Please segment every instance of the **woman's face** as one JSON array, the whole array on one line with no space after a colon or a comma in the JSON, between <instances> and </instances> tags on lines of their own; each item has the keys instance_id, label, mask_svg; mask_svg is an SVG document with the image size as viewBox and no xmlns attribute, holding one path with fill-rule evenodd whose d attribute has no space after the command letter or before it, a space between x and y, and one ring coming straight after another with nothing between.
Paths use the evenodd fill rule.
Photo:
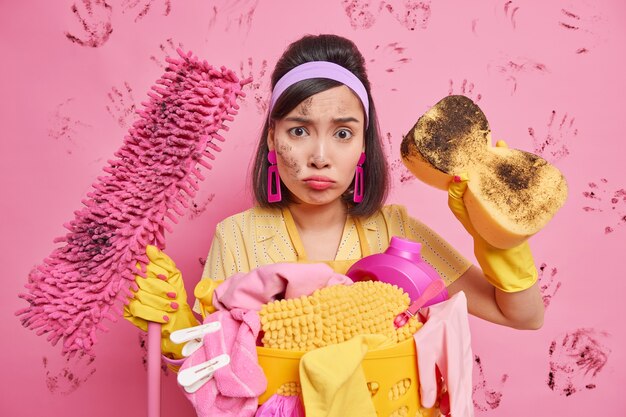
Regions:
<instances>
[{"instance_id":1,"label":"woman's face","mask_svg":"<svg viewBox=\"0 0 626 417\"><path fill-rule=\"evenodd\" d=\"M323 205L336 202L351 184L360 155L364 150L364 113L361 102L349 88L342 85L316 94L303 101L282 119L275 122L268 135L268 145L270 150L275 150L277 155L277 164L281 180L298 202L313 205Z\"/></svg>"}]
</instances>

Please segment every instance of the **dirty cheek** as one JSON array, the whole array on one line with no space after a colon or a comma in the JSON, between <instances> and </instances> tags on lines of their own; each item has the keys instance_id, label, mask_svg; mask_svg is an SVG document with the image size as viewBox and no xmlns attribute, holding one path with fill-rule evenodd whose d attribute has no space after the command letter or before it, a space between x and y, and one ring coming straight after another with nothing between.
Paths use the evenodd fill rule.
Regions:
<instances>
[{"instance_id":1,"label":"dirty cheek","mask_svg":"<svg viewBox=\"0 0 626 417\"><path fill-rule=\"evenodd\" d=\"M287 168L287 174L292 177L297 178L298 174L301 172L301 168L298 163L296 159L292 154L292 147L288 145L283 144L279 144L277 148L277 153L282 162Z\"/></svg>"}]
</instances>

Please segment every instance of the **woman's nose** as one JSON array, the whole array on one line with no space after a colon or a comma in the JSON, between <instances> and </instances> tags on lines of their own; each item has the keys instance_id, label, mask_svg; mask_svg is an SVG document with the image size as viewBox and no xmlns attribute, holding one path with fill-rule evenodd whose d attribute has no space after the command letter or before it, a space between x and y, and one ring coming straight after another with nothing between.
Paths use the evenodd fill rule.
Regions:
<instances>
[{"instance_id":1,"label":"woman's nose","mask_svg":"<svg viewBox=\"0 0 626 417\"><path fill-rule=\"evenodd\" d=\"M326 159L325 159L321 156L314 156L316 157L312 157L310 161L309 166L318 168L319 169L323 168L328 166L329 164Z\"/></svg>"},{"instance_id":2,"label":"woman's nose","mask_svg":"<svg viewBox=\"0 0 626 417\"><path fill-rule=\"evenodd\" d=\"M309 159L309 166L318 168L323 168L329 166L328 155L328 150L326 145L323 140L317 140L311 150L311 153Z\"/></svg>"}]
</instances>

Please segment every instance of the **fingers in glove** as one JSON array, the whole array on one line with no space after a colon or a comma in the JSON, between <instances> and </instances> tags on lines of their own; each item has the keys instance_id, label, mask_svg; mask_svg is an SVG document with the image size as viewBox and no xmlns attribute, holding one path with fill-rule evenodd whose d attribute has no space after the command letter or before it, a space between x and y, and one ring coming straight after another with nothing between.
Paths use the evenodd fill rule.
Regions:
<instances>
[{"instance_id":1,"label":"fingers in glove","mask_svg":"<svg viewBox=\"0 0 626 417\"><path fill-rule=\"evenodd\" d=\"M157 278L145 278L138 276L135 281L141 291L155 295L164 299L170 299L170 301L179 297L179 291L177 291L177 288L167 281L162 280Z\"/></svg>"},{"instance_id":2,"label":"fingers in glove","mask_svg":"<svg viewBox=\"0 0 626 417\"><path fill-rule=\"evenodd\" d=\"M165 275L165 280L169 283L175 287L180 289L183 285L182 275L179 270L174 270L176 271L171 272L173 271L168 272L168 275ZM159 278L163 279L163 274Z\"/></svg>"},{"instance_id":3,"label":"fingers in glove","mask_svg":"<svg viewBox=\"0 0 626 417\"><path fill-rule=\"evenodd\" d=\"M135 299L130 302L128 306L125 307L125 315L126 311L135 318L135 320L139 318L148 321L164 324L170 322L170 314L166 312L141 303L140 301Z\"/></svg>"},{"instance_id":4,"label":"fingers in glove","mask_svg":"<svg viewBox=\"0 0 626 417\"><path fill-rule=\"evenodd\" d=\"M448 192L450 197L458 200L462 200L464 194L467 188L467 184L469 180L469 177L467 173L463 173L454 176L450 183L448 188Z\"/></svg>"},{"instance_id":5,"label":"fingers in glove","mask_svg":"<svg viewBox=\"0 0 626 417\"><path fill-rule=\"evenodd\" d=\"M158 310L164 313L172 313L178 311L180 303L173 299L169 298L165 298L140 290L134 294L134 298L129 302L129 306L133 303L137 309L137 303L148 308ZM145 316L139 315L139 317L149 320Z\"/></svg>"},{"instance_id":6,"label":"fingers in glove","mask_svg":"<svg viewBox=\"0 0 626 417\"><path fill-rule=\"evenodd\" d=\"M149 277L154 278L167 279L170 273L169 271L154 263L150 261L145 266L145 270L143 269L141 264L137 262L136 267L139 275L145 278Z\"/></svg>"},{"instance_id":7,"label":"fingers in glove","mask_svg":"<svg viewBox=\"0 0 626 417\"><path fill-rule=\"evenodd\" d=\"M448 206L459 221L465 225L469 220L466 208L463 200L463 196L467 189L468 180L468 176L465 172L459 175L454 176L448 187Z\"/></svg>"},{"instance_id":8,"label":"fingers in glove","mask_svg":"<svg viewBox=\"0 0 626 417\"><path fill-rule=\"evenodd\" d=\"M170 273L171 272L166 269L156 264L151 261L147 264L146 271L146 277L150 277L162 279L164 280L169 278Z\"/></svg>"},{"instance_id":9,"label":"fingers in glove","mask_svg":"<svg viewBox=\"0 0 626 417\"><path fill-rule=\"evenodd\" d=\"M469 233L471 235L475 237L476 232L472 224L464 202L463 197L467 189L469 178L468 173L461 173L461 174L454 176L448 187L448 206L454 215Z\"/></svg>"},{"instance_id":10,"label":"fingers in glove","mask_svg":"<svg viewBox=\"0 0 626 417\"><path fill-rule=\"evenodd\" d=\"M182 276L180 271L171 258L154 246L149 245L147 248L147 254L150 261L147 268L148 272L147 277L154 276L166 280L176 286L182 285Z\"/></svg>"}]
</instances>

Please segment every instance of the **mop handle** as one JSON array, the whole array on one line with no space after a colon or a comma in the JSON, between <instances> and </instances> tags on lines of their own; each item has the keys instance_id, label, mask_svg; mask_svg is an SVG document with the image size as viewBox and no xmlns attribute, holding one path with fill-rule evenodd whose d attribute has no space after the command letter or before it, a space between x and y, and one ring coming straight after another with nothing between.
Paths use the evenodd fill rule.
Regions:
<instances>
[{"instance_id":1,"label":"mop handle","mask_svg":"<svg viewBox=\"0 0 626 417\"><path fill-rule=\"evenodd\" d=\"M161 366L161 324L153 322L148 322L147 351L147 361L148 393L147 397L148 403L148 417L160 417L161 395L161 382L160 378Z\"/></svg>"}]
</instances>

